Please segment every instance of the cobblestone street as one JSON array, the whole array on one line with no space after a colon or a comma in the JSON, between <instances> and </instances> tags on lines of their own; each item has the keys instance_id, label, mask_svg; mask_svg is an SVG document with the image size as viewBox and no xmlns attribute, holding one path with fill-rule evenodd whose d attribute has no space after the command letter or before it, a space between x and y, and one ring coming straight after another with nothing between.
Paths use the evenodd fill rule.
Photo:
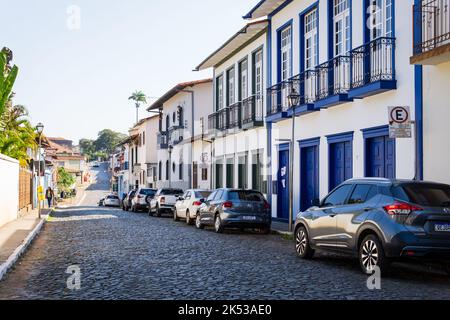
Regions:
<instances>
[{"instance_id":1,"label":"cobblestone street","mask_svg":"<svg viewBox=\"0 0 450 320\"><path fill-rule=\"evenodd\" d=\"M402 265L394 265L391 276L381 281L382 290L369 291L366 286L367 277L361 274L357 260L319 253L313 261L302 261L296 257L293 242L276 235L266 235L236 232L217 234L210 230L199 230L168 218L152 218L143 213L130 213L115 209L95 207L95 202L103 195L107 181L105 177L87 191L87 195L82 206L58 210L45 226L42 232L6 279L0 283L0 299L450 299L450 279L439 272ZM81 273L81 290L71 291L66 288L66 269L73 264L80 265Z\"/></svg>"}]
</instances>

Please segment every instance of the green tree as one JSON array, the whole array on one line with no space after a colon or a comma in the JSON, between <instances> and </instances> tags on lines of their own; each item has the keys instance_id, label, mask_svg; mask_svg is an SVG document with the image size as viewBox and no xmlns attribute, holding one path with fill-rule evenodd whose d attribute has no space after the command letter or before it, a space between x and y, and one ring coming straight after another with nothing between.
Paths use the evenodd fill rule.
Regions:
<instances>
[{"instance_id":1,"label":"green tree","mask_svg":"<svg viewBox=\"0 0 450 320\"><path fill-rule=\"evenodd\" d=\"M37 148L36 139L37 135L34 128L30 123L28 119L28 111L24 106L20 105L13 106L7 105L4 112L0 117L1 118L0 125L0 153L4 154L13 158L18 159L23 166L28 159L27 150L29 148Z\"/></svg>"},{"instance_id":2,"label":"green tree","mask_svg":"<svg viewBox=\"0 0 450 320\"><path fill-rule=\"evenodd\" d=\"M135 91L129 98L128 100L132 100L135 102L136 110L136 124L139 120L139 110L141 103L146 104L147 102L147 98L145 94L141 91Z\"/></svg>"},{"instance_id":3,"label":"green tree","mask_svg":"<svg viewBox=\"0 0 450 320\"><path fill-rule=\"evenodd\" d=\"M76 178L71 174L66 171L64 167L59 167L58 170L57 176L57 180L58 190L68 192L75 183L76 182Z\"/></svg>"},{"instance_id":4,"label":"green tree","mask_svg":"<svg viewBox=\"0 0 450 320\"><path fill-rule=\"evenodd\" d=\"M87 156L89 161L91 161L94 157L94 153L96 152L95 145L95 141L90 139L81 139L79 142L80 150L83 155Z\"/></svg>"},{"instance_id":5,"label":"green tree","mask_svg":"<svg viewBox=\"0 0 450 320\"><path fill-rule=\"evenodd\" d=\"M7 48L3 48L0 53L0 117L4 113L8 102L11 100L13 94L12 91L13 86L18 74L18 67L15 65L11 67L10 63L13 57L12 51Z\"/></svg>"},{"instance_id":6,"label":"green tree","mask_svg":"<svg viewBox=\"0 0 450 320\"><path fill-rule=\"evenodd\" d=\"M94 143L96 152L104 152L108 154L110 154L114 151L116 147L122 140L126 138L126 135L119 133L109 129L104 129L98 133L98 137Z\"/></svg>"}]
</instances>

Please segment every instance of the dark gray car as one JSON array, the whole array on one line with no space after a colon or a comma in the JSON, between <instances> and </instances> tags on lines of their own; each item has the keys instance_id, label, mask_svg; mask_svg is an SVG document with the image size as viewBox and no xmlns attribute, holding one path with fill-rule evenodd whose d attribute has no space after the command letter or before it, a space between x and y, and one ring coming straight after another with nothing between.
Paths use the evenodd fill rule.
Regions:
<instances>
[{"instance_id":1,"label":"dark gray car","mask_svg":"<svg viewBox=\"0 0 450 320\"><path fill-rule=\"evenodd\" d=\"M333 250L358 256L363 272L370 273L377 265L383 274L387 271L390 262L397 259L412 258L438 260L443 263L448 272L450 257L450 186L438 183L369 178L350 180L337 187L322 201L306 211L298 214L295 226L296 253L303 258L312 258L316 249Z\"/></svg>"},{"instance_id":2,"label":"dark gray car","mask_svg":"<svg viewBox=\"0 0 450 320\"><path fill-rule=\"evenodd\" d=\"M199 213L196 217L196 227L200 229L207 225L214 226L216 232L221 233L227 228L251 228L260 229L266 233L270 232L271 222L271 213L270 206L262 194L259 191L231 189L217 189L208 197L199 209Z\"/></svg>"}]
</instances>

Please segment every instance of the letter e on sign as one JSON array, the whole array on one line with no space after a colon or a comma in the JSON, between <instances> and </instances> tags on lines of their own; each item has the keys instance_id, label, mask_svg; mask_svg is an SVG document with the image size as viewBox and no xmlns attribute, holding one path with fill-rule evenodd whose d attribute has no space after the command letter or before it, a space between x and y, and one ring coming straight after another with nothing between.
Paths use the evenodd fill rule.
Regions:
<instances>
[{"instance_id":1,"label":"letter e on sign","mask_svg":"<svg viewBox=\"0 0 450 320\"><path fill-rule=\"evenodd\" d=\"M389 130L391 138L411 138L412 134L411 125L411 120L410 107L406 106L397 106L388 108L389 122Z\"/></svg>"}]
</instances>

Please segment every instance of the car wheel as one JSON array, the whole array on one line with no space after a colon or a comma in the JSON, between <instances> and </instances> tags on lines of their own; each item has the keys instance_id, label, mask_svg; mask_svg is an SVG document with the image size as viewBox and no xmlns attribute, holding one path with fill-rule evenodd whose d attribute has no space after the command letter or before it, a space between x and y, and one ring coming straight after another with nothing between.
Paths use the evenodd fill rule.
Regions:
<instances>
[{"instance_id":1,"label":"car wheel","mask_svg":"<svg viewBox=\"0 0 450 320\"><path fill-rule=\"evenodd\" d=\"M197 229L204 229L204 225L202 224L200 215L198 212L196 217L195 224L195 225Z\"/></svg>"},{"instance_id":2,"label":"car wheel","mask_svg":"<svg viewBox=\"0 0 450 320\"><path fill-rule=\"evenodd\" d=\"M217 233L223 233L224 229L221 219L219 214L217 214L215 220L214 226L216 234Z\"/></svg>"},{"instance_id":3,"label":"car wheel","mask_svg":"<svg viewBox=\"0 0 450 320\"><path fill-rule=\"evenodd\" d=\"M361 267L363 272L367 274L372 274L376 266L379 268L382 275L385 275L388 269L389 265L389 261L385 256L383 248L378 238L374 235L367 235L361 243L359 249L359 259Z\"/></svg>"},{"instance_id":4,"label":"car wheel","mask_svg":"<svg viewBox=\"0 0 450 320\"><path fill-rule=\"evenodd\" d=\"M302 226L297 229L295 235L296 253L300 258L305 259L310 259L314 256L315 250L312 249L310 243L309 236L305 227Z\"/></svg>"},{"instance_id":5,"label":"car wheel","mask_svg":"<svg viewBox=\"0 0 450 320\"><path fill-rule=\"evenodd\" d=\"M188 225L192 225L192 221L190 217L190 213L188 209L186 212L186 224Z\"/></svg>"},{"instance_id":6,"label":"car wheel","mask_svg":"<svg viewBox=\"0 0 450 320\"><path fill-rule=\"evenodd\" d=\"M174 208L173 210L172 208L173 214L173 219L174 221L178 221L178 217L176 208Z\"/></svg>"}]
</instances>

